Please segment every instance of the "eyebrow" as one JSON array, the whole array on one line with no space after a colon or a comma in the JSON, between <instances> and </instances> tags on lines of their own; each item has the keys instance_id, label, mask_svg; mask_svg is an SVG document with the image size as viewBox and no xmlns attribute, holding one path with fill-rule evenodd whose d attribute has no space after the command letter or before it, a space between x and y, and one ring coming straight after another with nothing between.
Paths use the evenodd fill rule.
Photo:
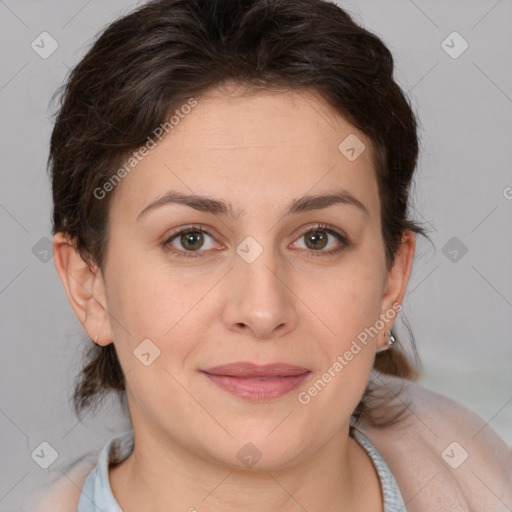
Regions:
<instances>
[{"instance_id":1,"label":"eyebrow","mask_svg":"<svg viewBox=\"0 0 512 512\"><path fill-rule=\"evenodd\" d=\"M199 211L210 213L223 216L228 216L233 219L238 219L243 212L224 200L217 199L206 196L185 194L175 191L170 191L163 196L146 206L137 216L136 220L139 221L151 211L168 204L178 204L185 205ZM367 217L369 217L369 210L361 201L345 190L339 190L339 192L305 196L292 200L283 215L297 214L313 210L324 209L336 204L343 204L353 206L360 210Z\"/></svg>"}]
</instances>

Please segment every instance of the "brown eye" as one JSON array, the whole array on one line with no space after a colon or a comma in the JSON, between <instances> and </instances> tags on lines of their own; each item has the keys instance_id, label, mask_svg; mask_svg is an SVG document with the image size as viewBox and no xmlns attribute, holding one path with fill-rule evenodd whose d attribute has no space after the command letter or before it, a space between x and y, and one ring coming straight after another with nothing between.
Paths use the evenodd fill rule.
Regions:
<instances>
[{"instance_id":1,"label":"brown eye","mask_svg":"<svg viewBox=\"0 0 512 512\"><path fill-rule=\"evenodd\" d=\"M194 251L200 249L204 243L204 238L201 231L190 231L183 233L179 236L179 240L182 245L185 249Z\"/></svg>"},{"instance_id":2,"label":"brown eye","mask_svg":"<svg viewBox=\"0 0 512 512\"><path fill-rule=\"evenodd\" d=\"M298 239L299 240L304 239L304 247L311 256L334 256L350 245L349 240L343 235L333 228L326 225L318 225L304 229ZM294 242L293 246L297 246L298 242ZM330 250L323 250L329 246Z\"/></svg>"},{"instance_id":3,"label":"brown eye","mask_svg":"<svg viewBox=\"0 0 512 512\"><path fill-rule=\"evenodd\" d=\"M190 227L178 231L165 241L163 245L167 251L174 255L181 257L200 257L209 249L215 249L215 242L213 236L206 230L198 226L188 226Z\"/></svg>"},{"instance_id":4,"label":"brown eye","mask_svg":"<svg viewBox=\"0 0 512 512\"><path fill-rule=\"evenodd\" d=\"M327 245L328 241L328 237L323 230L314 230L307 233L304 236L308 248L316 250L323 249Z\"/></svg>"}]
</instances>

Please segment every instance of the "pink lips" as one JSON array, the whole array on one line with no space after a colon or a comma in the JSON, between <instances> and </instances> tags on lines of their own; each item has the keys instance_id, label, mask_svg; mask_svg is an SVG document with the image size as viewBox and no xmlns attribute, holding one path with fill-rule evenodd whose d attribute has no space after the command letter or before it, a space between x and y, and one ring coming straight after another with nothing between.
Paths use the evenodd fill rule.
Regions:
<instances>
[{"instance_id":1,"label":"pink lips","mask_svg":"<svg viewBox=\"0 0 512 512\"><path fill-rule=\"evenodd\" d=\"M202 371L209 379L220 387L243 398L253 401L268 401L284 395L300 385L308 376L311 372L307 369L283 363L277 363L260 366L250 363L240 362L215 367Z\"/></svg>"}]
</instances>

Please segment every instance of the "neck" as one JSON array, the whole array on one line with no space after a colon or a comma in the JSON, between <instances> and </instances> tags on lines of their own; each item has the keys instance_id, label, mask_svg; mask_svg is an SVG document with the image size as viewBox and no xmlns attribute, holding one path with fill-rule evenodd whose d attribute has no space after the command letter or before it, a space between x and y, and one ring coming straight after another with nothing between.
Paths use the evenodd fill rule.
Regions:
<instances>
[{"instance_id":1,"label":"neck","mask_svg":"<svg viewBox=\"0 0 512 512\"><path fill-rule=\"evenodd\" d=\"M190 452L168 438L146 430L134 431L135 443L133 452L126 460L110 469L109 479L114 496L123 510L130 512L136 510L150 510L157 512L172 510L182 510L190 512L201 512L209 510L222 510L226 512L245 510L256 512L295 512L301 510L321 510L335 512L382 511L382 498L378 477L372 462L363 448L348 436L348 425L313 453L277 469L263 466L246 469L240 469Z\"/></svg>"}]
</instances>

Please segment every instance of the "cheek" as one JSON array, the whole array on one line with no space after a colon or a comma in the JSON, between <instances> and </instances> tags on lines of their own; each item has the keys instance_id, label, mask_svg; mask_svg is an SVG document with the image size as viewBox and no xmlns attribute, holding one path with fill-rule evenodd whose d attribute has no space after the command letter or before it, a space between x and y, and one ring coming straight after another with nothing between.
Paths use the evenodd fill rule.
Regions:
<instances>
[{"instance_id":1,"label":"cheek","mask_svg":"<svg viewBox=\"0 0 512 512\"><path fill-rule=\"evenodd\" d=\"M374 324L379 317L382 297L382 275L380 267L374 263L369 265L356 264L340 268L336 273L326 276L324 280L313 287L304 281L302 295L308 298L307 303L329 329L327 339L332 339L332 344L338 346L348 343L366 328Z\"/></svg>"},{"instance_id":2,"label":"cheek","mask_svg":"<svg viewBox=\"0 0 512 512\"><path fill-rule=\"evenodd\" d=\"M108 281L108 305L114 336L120 350L133 350L145 339L152 340L163 351L171 338L173 342L173 351L178 352L186 340L178 334L194 315L193 306L199 299L197 290L186 285L175 270L171 270L160 263L149 262L137 264L130 260L118 259Z\"/></svg>"},{"instance_id":3,"label":"cheek","mask_svg":"<svg viewBox=\"0 0 512 512\"><path fill-rule=\"evenodd\" d=\"M365 389L374 361L374 347L379 331L374 328L381 312L382 280L381 268L374 262L366 266L361 264L355 264L349 268L345 268L335 280L332 278L325 294L317 293L317 310L322 312L321 319L329 328L328 334L317 339L325 354L324 363L318 378L318 384L305 391L313 396L317 392L319 397L317 405L339 403L337 414L340 420L356 407ZM321 393L315 390L325 388ZM340 401L341 395L345 398Z\"/></svg>"}]
</instances>

